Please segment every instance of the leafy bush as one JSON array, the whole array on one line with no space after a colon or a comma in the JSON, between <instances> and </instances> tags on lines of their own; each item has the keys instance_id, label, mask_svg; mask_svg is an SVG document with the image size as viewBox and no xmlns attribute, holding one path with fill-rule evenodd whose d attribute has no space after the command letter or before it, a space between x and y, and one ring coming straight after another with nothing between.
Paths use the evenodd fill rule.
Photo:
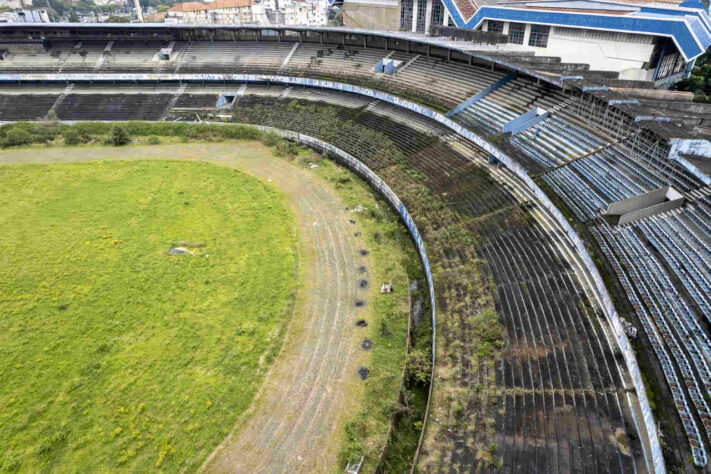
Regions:
<instances>
[{"instance_id":1,"label":"leafy bush","mask_svg":"<svg viewBox=\"0 0 711 474\"><path fill-rule=\"evenodd\" d=\"M674 87L676 90L694 92L694 101L704 103L711 101L711 48L707 52L697 58L695 66L692 70L690 76L676 83Z\"/></svg>"},{"instance_id":2,"label":"leafy bush","mask_svg":"<svg viewBox=\"0 0 711 474\"><path fill-rule=\"evenodd\" d=\"M109 138L109 143L115 146L121 146L125 145L129 143L130 139L129 135L125 128L124 129L121 125L117 125L112 128L111 134Z\"/></svg>"},{"instance_id":3,"label":"leafy bush","mask_svg":"<svg viewBox=\"0 0 711 474\"><path fill-rule=\"evenodd\" d=\"M76 145L82 142L82 138L77 130L73 128L66 128L62 133L65 145Z\"/></svg>"},{"instance_id":4,"label":"leafy bush","mask_svg":"<svg viewBox=\"0 0 711 474\"><path fill-rule=\"evenodd\" d=\"M425 350L419 348L411 350L406 365L406 378L409 383L414 385L419 384L426 385L429 383L431 375L431 355Z\"/></svg>"},{"instance_id":5,"label":"leafy bush","mask_svg":"<svg viewBox=\"0 0 711 474\"><path fill-rule=\"evenodd\" d=\"M160 144L160 140L159 138L155 136L152 136L148 138L147 143L150 145L155 145Z\"/></svg>"},{"instance_id":6,"label":"leafy bush","mask_svg":"<svg viewBox=\"0 0 711 474\"><path fill-rule=\"evenodd\" d=\"M32 136L28 131L18 128L14 128L16 129L9 130L2 141L2 146L7 147L23 145L29 144L33 141Z\"/></svg>"}]
</instances>

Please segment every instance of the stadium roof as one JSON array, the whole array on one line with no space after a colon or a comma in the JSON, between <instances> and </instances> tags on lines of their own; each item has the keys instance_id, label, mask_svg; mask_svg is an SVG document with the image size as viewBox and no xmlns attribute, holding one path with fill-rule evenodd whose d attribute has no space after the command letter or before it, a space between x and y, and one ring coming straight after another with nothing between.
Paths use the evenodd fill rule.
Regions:
<instances>
[{"instance_id":1,"label":"stadium roof","mask_svg":"<svg viewBox=\"0 0 711 474\"><path fill-rule=\"evenodd\" d=\"M487 19L506 21L630 33L671 38L687 62L694 59L711 46L711 20L703 5L695 0L679 2L675 0L624 0L612 2L593 0L547 0L502 2L496 5L483 6L476 11L466 6L469 0L442 0L445 5L457 27L474 29Z\"/></svg>"}]
</instances>

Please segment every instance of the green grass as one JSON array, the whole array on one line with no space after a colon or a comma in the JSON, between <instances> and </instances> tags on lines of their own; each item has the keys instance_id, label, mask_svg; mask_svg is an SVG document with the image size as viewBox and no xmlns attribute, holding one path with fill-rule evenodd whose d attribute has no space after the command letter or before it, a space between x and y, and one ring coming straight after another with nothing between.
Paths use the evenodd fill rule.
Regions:
<instances>
[{"instance_id":1,"label":"green grass","mask_svg":"<svg viewBox=\"0 0 711 474\"><path fill-rule=\"evenodd\" d=\"M120 469L134 472L195 470L232 427L237 415L248 407L278 346L293 303L297 259L295 227L282 195L261 182L235 170L202 163L141 161L70 164L0 166L0 325L0 471L102 472ZM171 246L183 242L192 243L194 255L166 255Z\"/></svg>"}]
</instances>

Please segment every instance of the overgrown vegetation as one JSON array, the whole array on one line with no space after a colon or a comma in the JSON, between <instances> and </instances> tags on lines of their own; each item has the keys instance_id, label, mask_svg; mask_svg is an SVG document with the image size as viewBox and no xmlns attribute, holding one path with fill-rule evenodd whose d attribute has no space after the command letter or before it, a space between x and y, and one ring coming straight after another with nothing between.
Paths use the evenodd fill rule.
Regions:
<instances>
[{"instance_id":1,"label":"overgrown vegetation","mask_svg":"<svg viewBox=\"0 0 711 474\"><path fill-rule=\"evenodd\" d=\"M711 48L698 57L689 77L678 82L675 86L676 90L685 91L689 91L694 93L694 102L708 103L711 102Z\"/></svg>"},{"instance_id":2,"label":"overgrown vegetation","mask_svg":"<svg viewBox=\"0 0 711 474\"><path fill-rule=\"evenodd\" d=\"M108 144L120 146L129 142L132 137L169 137L186 141L193 140L218 141L229 140L270 140L264 134L255 128L235 125L224 126L218 125L163 122L124 122L119 125L101 122L84 122L71 125L63 124L53 120L49 120L42 122L17 122L0 126L0 147L4 148L34 144L65 144L69 145L90 144ZM267 145L274 146L279 140L271 140Z\"/></svg>"},{"instance_id":3,"label":"overgrown vegetation","mask_svg":"<svg viewBox=\"0 0 711 474\"><path fill-rule=\"evenodd\" d=\"M410 158L384 131L397 126L383 118L381 127L371 129L373 117L364 117L369 126L360 123L360 114L368 114L364 110L355 113L332 106L294 102L289 103L252 104L242 103L234 114L234 121L262 124L306 133L343 148L363 160L387 182L399 184L396 191L416 219L420 231L430 250L430 261L435 279L438 305L438 327L436 383L428 419L438 419L440 423L428 423L425 446L429 449L421 454L419 466L422 470L434 469L451 450L453 436L466 442L465 453L472 464L484 468L494 467L501 462L494 444L495 425L494 421L501 399L495 378L495 361L499 358L503 338L494 305L494 284L484 267L485 263L476 252L479 245L485 243L487 228L513 221L523 226L529 225L527 212L516 206L490 217L464 220L454 209L466 203L448 202L446 194L433 192L434 185L411 163ZM396 472L407 470L411 465L422 425L424 410L421 403L417 410L395 420L398 431L393 436L380 469ZM483 196L499 188L484 168L472 166L465 183L480 190ZM413 353L412 366L408 368L408 378L423 375L423 360L432 358L424 344L418 348L428 355ZM438 139L421 134L412 139L411 146L428 147L438 143ZM405 389L400 404L422 401L422 391ZM457 369L465 362L472 364L471 373L464 375ZM349 436L355 440L359 435L358 426L350 426ZM486 324L491 326L491 333L481 330ZM471 387L471 378L481 382ZM467 253L459 259L458 252ZM418 419L408 415L417 413Z\"/></svg>"},{"instance_id":4,"label":"overgrown vegetation","mask_svg":"<svg viewBox=\"0 0 711 474\"><path fill-rule=\"evenodd\" d=\"M134 161L69 164L0 166L0 225L4 232L0 247L0 363L2 370L0 389L0 471L36 472L63 469L75 471L193 471L231 429L236 416L249 406L284 332L295 289L296 252L293 220L281 194L255 179L231 169L195 162ZM172 247L180 247L183 255L168 255ZM33 134L21 127L11 127L11 131Z\"/></svg>"}]
</instances>

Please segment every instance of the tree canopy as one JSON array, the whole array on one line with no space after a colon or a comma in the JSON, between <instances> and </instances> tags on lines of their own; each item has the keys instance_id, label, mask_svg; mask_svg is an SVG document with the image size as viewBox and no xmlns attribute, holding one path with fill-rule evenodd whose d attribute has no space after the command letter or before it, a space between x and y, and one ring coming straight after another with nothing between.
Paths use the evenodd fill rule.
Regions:
<instances>
[{"instance_id":1,"label":"tree canopy","mask_svg":"<svg viewBox=\"0 0 711 474\"><path fill-rule=\"evenodd\" d=\"M694 102L711 103L711 48L702 55L698 57L689 77L678 82L675 87L677 90L694 92Z\"/></svg>"}]
</instances>

